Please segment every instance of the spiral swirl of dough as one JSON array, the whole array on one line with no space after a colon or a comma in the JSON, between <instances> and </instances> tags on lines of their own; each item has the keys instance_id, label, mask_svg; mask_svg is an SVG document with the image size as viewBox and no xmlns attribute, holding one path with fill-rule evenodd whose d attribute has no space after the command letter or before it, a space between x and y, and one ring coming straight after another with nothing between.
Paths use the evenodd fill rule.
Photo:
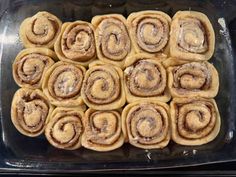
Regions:
<instances>
[{"instance_id":1,"label":"spiral swirl of dough","mask_svg":"<svg viewBox=\"0 0 236 177\"><path fill-rule=\"evenodd\" d=\"M85 117L85 132L82 139L82 145L86 147L87 148L98 151L108 151L113 150L119 147L123 144L124 140L121 129L121 119L120 114L116 111L97 111L90 109L86 112Z\"/></svg>"},{"instance_id":2,"label":"spiral swirl of dough","mask_svg":"<svg viewBox=\"0 0 236 177\"><path fill-rule=\"evenodd\" d=\"M77 106L82 104L82 100L81 95L80 93L85 72L85 68L79 65L75 65L68 63L60 61L53 65L47 72L43 81L43 91L49 99L52 104L58 106L70 107L71 106Z\"/></svg>"},{"instance_id":3,"label":"spiral swirl of dough","mask_svg":"<svg viewBox=\"0 0 236 177\"><path fill-rule=\"evenodd\" d=\"M169 125L169 117L168 112L169 108L168 108L167 104L159 102L149 102L137 102L127 105L123 111L122 116L123 130L128 138L129 142L134 146L146 149L161 148L165 147L168 143L170 138Z\"/></svg>"},{"instance_id":4,"label":"spiral swirl of dough","mask_svg":"<svg viewBox=\"0 0 236 177\"><path fill-rule=\"evenodd\" d=\"M169 83L168 83L171 94L175 97L184 97L188 96L190 97L195 96L199 96L208 98L212 98L216 96L218 92L219 82L218 74L216 70L213 65L207 62L197 63L199 62L193 62L185 64L179 66L173 67L168 68L169 78Z\"/></svg>"},{"instance_id":5,"label":"spiral swirl of dough","mask_svg":"<svg viewBox=\"0 0 236 177\"><path fill-rule=\"evenodd\" d=\"M47 12L43 11L44 12L39 12L33 16L29 18L26 18L22 23L20 27L20 36L23 43L25 47L29 48L30 47L41 47L52 48L54 44L56 39L60 32L62 23L57 17Z\"/></svg>"},{"instance_id":6,"label":"spiral swirl of dough","mask_svg":"<svg viewBox=\"0 0 236 177\"><path fill-rule=\"evenodd\" d=\"M109 110L116 109L122 107L125 103L125 97L123 89L123 83L122 81L123 77L123 73L121 69L117 67L113 66L109 64L102 64L100 65L96 65L91 67L86 73L81 93L84 101L88 106L94 109L103 110Z\"/></svg>"},{"instance_id":7,"label":"spiral swirl of dough","mask_svg":"<svg viewBox=\"0 0 236 177\"><path fill-rule=\"evenodd\" d=\"M29 48L21 51L17 56L13 64L13 75L14 79L19 86L24 87L31 88L33 89L40 88L42 84L42 79L46 71L54 64L54 60L56 60L56 56L54 52L52 50L44 48Z\"/></svg>"},{"instance_id":8,"label":"spiral swirl of dough","mask_svg":"<svg viewBox=\"0 0 236 177\"><path fill-rule=\"evenodd\" d=\"M31 137L35 137L43 133L46 124L48 120L48 118L52 110L52 108L49 102L44 94L39 90L38 89L34 90L26 88L20 88L15 94L12 101L11 112L11 118L14 125L19 132L27 136Z\"/></svg>"},{"instance_id":9,"label":"spiral swirl of dough","mask_svg":"<svg viewBox=\"0 0 236 177\"><path fill-rule=\"evenodd\" d=\"M128 21L128 25L130 28L130 35L135 48L136 52L144 52L148 53L153 54L160 52L163 52L168 43L169 39L170 26L171 18L166 14L162 12L158 11L144 11L140 12L137 12L130 14L127 20Z\"/></svg>"},{"instance_id":10,"label":"spiral swirl of dough","mask_svg":"<svg viewBox=\"0 0 236 177\"><path fill-rule=\"evenodd\" d=\"M60 60L65 61L72 62L86 66L90 61L96 57L96 51L93 26L89 23L82 21L76 21L74 22L68 22L63 24L61 32L56 42L54 47L57 54Z\"/></svg>"},{"instance_id":11,"label":"spiral swirl of dough","mask_svg":"<svg viewBox=\"0 0 236 177\"><path fill-rule=\"evenodd\" d=\"M72 150L77 149L81 146L81 137L84 130L83 121L82 123L82 118L84 114L83 111L77 108L69 108L57 107L52 113L49 120L48 124L46 126L45 133L46 137L50 143L51 144L56 147L62 149Z\"/></svg>"},{"instance_id":12,"label":"spiral swirl of dough","mask_svg":"<svg viewBox=\"0 0 236 177\"><path fill-rule=\"evenodd\" d=\"M194 97L196 98L175 98L171 103L171 112L172 126L173 128L172 133L172 137L174 141L180 144L187 145L199 145L207 143L213 140L217 135L219 131L220 125L220 119L218 110L214 100L212 99L207 100L207 99L200 98Z\"/></svg>"},{"instance_id":13,"label":"spiral swirl of dough","mask_svg":"<svg viewBox=\"0 0 236 177\"><path fill-rule=\"evenodd\" d=\"M103 61L111 63L120 67L123 67L124 62L126 58L131 52L131 43L128 31L126 25L126 21L124 17L123 16L114 14L110 14L110 15L97 16L92 19L92 23L95 27L95 31L96 45L98 58Z\"/></svg>"}]
</instances>

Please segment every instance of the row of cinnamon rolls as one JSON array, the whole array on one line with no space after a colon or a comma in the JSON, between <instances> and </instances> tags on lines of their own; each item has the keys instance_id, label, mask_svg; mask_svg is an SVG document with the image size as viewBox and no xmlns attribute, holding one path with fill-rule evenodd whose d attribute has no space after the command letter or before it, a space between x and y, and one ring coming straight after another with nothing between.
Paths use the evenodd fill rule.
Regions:
<instances>
[{"instance_id":1,"label":"row of cinnamon rolls","mask_svg":"<svg viewBox=\"0 0 236 177\"><path fill-rule=\"evenodd\" d=\"M150 56L161 57L165 59L170 56L168 63L195 61L205 61L210 59L214 52L215 38L214 31L210 22L207 16L199 12L191 11L179 11L172 18L163 12L159 11L142 11L131 13L126 20L122 15L116 14L101 15L93 17L91 23L80 21L62 23L57 17L47 12L40 12L35 15L24 20L20 28L20 36L23 43L26 48L39 47L50 48L54 48L55 52L60 60L88 66L90 62L97 58L102 61L113 64L123 69L127 58L135 53L144 53Z\"/></svg>"},{"instance_id":2,"label":"row of cinnamon rolls","mask_svg":"<svg viewBox=\"0 0 236 177\"><path fill-rule=\"evenodd\" d=\"M38 89L42 88L43 91L49 99L51 104L58 106L78 106L84 103L91 108L99 110L109 110L121 108L127 102L129 103L140 100L156 100L164 102L168 102L173 97L196 97L213 98L217 95L219 87L219 79L217 71L214 66L206 61L200 62L192 62L184 64L172 66L166 68L160 58L147 56L146 54L138 54L131 56L126 59L124 71L114 65L104 63L98 60L90 63L88 71L81 65L60 61L55 63L56 57L54 52L49 49L41 48L29 48L20 52L13 63L13 75L16 82L19 86L34 89Z\"/></svg>"},{"instance_id":3,"label":"row of cinnamon rolls","mask_svg":"<svg viewBox=\"0 0 236 177\"><path fill-rule=\"evenodd\" d=\"M143 149L150 149L163 148L168 145L170 138L178 144L187 145L201 145L211 141L218 135L220 128L220 118L216 103L213 99L207 99L198 97L192 98L175 98L171 101L170 106L165 103L156 101L139 101L126 105L123 110L95 110L90 108L85 111L86 106L74 107L60 107L54 108L50 103L45 95L38 89L34 90L26 88L21 88L16 93L13 99L11 112L12 116L12 120L16 128L24 135L32 137L38 136L44 132L47 139L52 145L58 148L69 150L79 149L82 146L89 149L97 151L108 151L116 149L120 147L126 142Z\"/></svg>"}]
</instances>

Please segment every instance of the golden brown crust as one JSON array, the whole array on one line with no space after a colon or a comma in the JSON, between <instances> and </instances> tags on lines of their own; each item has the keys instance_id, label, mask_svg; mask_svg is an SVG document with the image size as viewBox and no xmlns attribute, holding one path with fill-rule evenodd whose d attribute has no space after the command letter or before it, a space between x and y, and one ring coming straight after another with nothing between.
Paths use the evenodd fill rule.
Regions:
<instances>
[{"instance_id":1,"label":"golden brown crust","mask_svg":"<svg viewBox=\"0 0 236 177\"><path fill-rule=\"evenodd\" d=\"M125 96L123 82L123 72L119 67L113 66L109 64L105 64L99 61L98 62L94 62L90 64L90 68L86 71L85 77L82 88L81 93L83 100L89 107L98 110L111 110L121 108L125 103Z\"/></svg>"},{"instance_id":2,"label":"golden brown crust","mask_svg":"<svg viewBox=\"0 0 236 177\"><path fill-rule=\"evenodd\" d=\"M132 42L134 48L136 53L145 53L150 55L151 56L167 56L169 53L169 37L171 18L165 13L160 11L156 11L146 10L148 11L135 12L130 14L127 19L127 23L129 28L129 31Z\"/></svg>"},{"instance_id":3,"label":"golden brown crust","mask_svg":"<svg viewBox=\"0 0 236 177\"><path fill-rule=\"evenodd\" d=\"M124 109L122 113L122 129L125 136L129 141L129 143L137 147L145 149L151 149L164 148L169 143L170 137L169 113L169 106L165 103L160 102L156 101L141 101L139 102L135 102L127 105Z\"/></svg>"},{"instance_id":4,"label":"golden brown crust","mask_svg":"<svg viewBox=\"0 0 236 177\"><path fill-rule=\"evenodd\" d=\"M90 23L82 21L77 21L73 22L67 22L62 25L62 28L60 33L55 43L54 48L57 55L60 60L70 62L77 64L82 64L80 65L86 66L93 60L96 58L96 51L94 35L94 29L92 25Z\"/></svg>"},{"instance_id":5,"label":"golden brown crust","mask_svg":"<svg viewBox=\"0 0 236 177\"><path fill-rule=\"evenodd\" d=\"M94 16L91 23L94 25L95 29L95 39L96 43L97 55L100 60L104 62L110 63L120 67L123 68L123 67L126 57L127 57L134 52L133 51L132 46L127 27L126 20L122 15L116 14L111 14L107 15Z\"/></svg>"},{"instance_id":6,"label":"golden brown crust","mask_svg":"<svg viewBox=\"0 0 236 177\"><path fill-rule=\"evenodd\" d=\"M13 74L14 79L17 84L22 87L33 88L31 89L41 88L42 82L42 78L44 77L45 73L54 63L57 59L56 55L52 50L45 48L30 48L26 49L23 49L16 57L12 66Z\"/></svg>"},{"instance_id":7,"label":"golden brown crust","mask_svg":"<svg viewBox=\"0 0 236 177\"><path fill-rule=\"evenodd\" d=\"M12 122L18 131L24 135L31 137L35 137L38 136L44 132L45 126L51 113L53 108L50 104L45 95L39 90L38 89L34 90L26 88L19 88L21 89L17 90L14 96L12 101L11 112L11 118Z\"/></svg>"},{"instance_id":8,"label":"golden brown crust","mask_svg":"<svg viewBox=\"0 0 236 177\"><path fill-rule=\"evenodd\" d=\"M114 110L108 111L109 110L103 111L97 111L90 108L86 111L84 119L85 127L85 131L82 137L82 146L89 149L97 151L110 151L118 148L122 146L124 142L124 137L122 133L121 126L121 117L119 112Z\"/></svg>"},{"instance_id":9,"label":"golden brown crust","mask_svg":"<svg viewBox=\"0 0 236 177\"><path fill-rule=\"evenodd\" d=\"M219 86L219 79L217 71L212 64L211 64L207 62L192 62L190 63L184 64L179 66L171 67L169 67L167 71L168 73L168 86L172 97L195 97L200 96L198 97L212 98L216 96L218 92Z\"/></svg>"},{"instance_id":10,"label":"golden brown crust","mask_svg":"<svg viewBox=\"0 0 236 177\"><path fill-rule=\"evenodd\" d=\"M25 19L21 24L19 34L20 32L20 37L23 44L26 48L34 47L38 47L53 48L54 43L60 32L62 23L56 16L45 11L41 11L43 12L39 12L33 16Z\"/></svg>"},{"instance_id":11,"label":"golden brown crust","mask_svg":"<svg viewBox=\"0 0 236 177\"><path fill-rule=\"evenodd\" d=\"M193 98L174 98L170 105L170 109L172 129L172 139L177 143L183 145L189 145L191 146L196 145L200 145L205 144L215 139L218 134L220 130L220 126L221 122L219 112L216 104L214 99L207 99L197 97Z\"/></svg>"},{"instance_id":12,"label":"golden brown crust","mask_svg":"<svg viewBox=\"0 0 236 177\"><path fill-rule=\"evenodd\" d=\"M84 131L83 119L84 113L79 107L73 108L57 107L52 113L50 117L49 121L46 126L45 133L45 135L50 144L57 148L69 150L73 150L77 149L82 146L81 145L81 138L82 134Z\"/></svg>"},{"instance_id":13,"label":"golden brown crust","mask_svg":"<svg viewBox=\"0 0 236 177\"><path fill-rule=\"evenodd\" d=\"M212 26L207 16L202 13L193 11L178 11L172 19L171 27L170 40L170 56L176 58L180 58L185 60L194 61L198 61L209 60L212 56L214 52L215 42L215 34Z\"/></svg>"},{"instance_id":14,"label":"golden brown crust","mask_svg":"<svg viewBox=\"0 0 236 177\"><path fill-rule=\"evenodd\" d=\"M126 95L127 100L129 103L141 100L153 100L167 102L169 101L171 97L168 90L167 85L167 76L165 68L162 65L159 61L161 61L161 59L144 54L137 54L127 58L125 65L124 76L124 83Z\"/></svg>"},{"instance_id":15,"label":"golden brown crust","mask_svg":"<svg viewBox=\"0 0 236 177\"><path fill-rule=\"evenodd\" d=\"M43 91L53 105L65 107L72 107L81 105L83 102L80 94L83 81L86 70L83 66L73 64L60 61L56 63L51 67L49 69L46 73L44 78L42 87Z\"/></svg>"}]
</instances>

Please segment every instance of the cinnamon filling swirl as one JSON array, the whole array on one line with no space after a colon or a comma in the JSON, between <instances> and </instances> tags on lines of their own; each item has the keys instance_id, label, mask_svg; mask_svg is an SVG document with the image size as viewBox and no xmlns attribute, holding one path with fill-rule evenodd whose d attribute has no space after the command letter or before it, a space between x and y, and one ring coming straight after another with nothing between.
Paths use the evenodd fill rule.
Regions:
<instances>
[{"instance_id":1,"label":"cinnamon filling swirl","mask_svg":"<svg viewBox=\"0 0 236 177\"><path fill-rule=\"evenodd\" d=\"M197 61L204 61L209 60L212 56L214 52L215 42L215 34L212 25L207 16L202 13L193 11L178 11L174 16L171 24L170 41L170 56L176 60Z\"/></svg>"},{"instance_id":2,"label":"cinnamon filling swirl","mask_svg":"<svg viewBox=\"0 0 236 177\"><path fill-rule=\"evenodd\" d=\"M119 19L111 18L112 19L107 19L102 21L98 27L100 29L99 33L100 37L99 41L100 43L100 50L103 56L104 56L112 60L117 60L119 61L124 59L128 54L130 50L130 42L128 32L125 26Z\"/></svg>"},{"instance_id":3,"label":"cinnamon filling swirl","mask_svg":"<svg viewBox=\"0 0 236 177\"><path fill-rule=\"evenodd\" d=\"M158 58L152 57L147 56L143 54L138 54L131 57L127 58L126 64L126 68L124 71L124 79L126 95L127 100L130 104L130 102L138 101L141 99L149 99L147 100L153 99L165 102L169 101L170 97L170 95L166 88L167 88L167 78L165 69L162 65L158 60Z\"/></svg>"},{"instance_id":4,"label":"cinnamon filling swirl","mask_svg":"<svg viewBox=\"0 0 236 177\"><path fill-rule=\"evenodd\" d=\"M164 91L166 86L166 73L164 69L161 65L161 64L154 63L148 60L140 60L133 65L127 68L126 68L125 72L129 74L126 77L126 82L130 92L134 95L137 96L141 97L156 96L163 94Z\"/></svg>"},{"instance_id":5,"label":"cinnamon filling swirl","mask_svg":"<svg viewBox=\"0 0 236 177\"><path fill-rule=\"evenodd\" d=\"M64 24L63 24L61 33L58 38L55 44L55 50L60 60L64 61L68 61L71 62L71 61L76 62L83 65L87 65L88 61L95 58L96 54L95 43L93 26L90 24L86 22L81 21L78 21L74 22L68 22Z\"/></svg>"},{"instance_id":6,"label":"cinnamon filling swirl","mask_svg":"<svg viewBox=\"0 0 236 177\"><path fill-rule=\"evenodd\" d=\"M207 51L208 49L208 43L206 34L206 29L204 25L205 24L202 24L200 20L195 18L184 18L179 21L180 27L180 29L177 42L180 49L181 50L193 53L203 53Z\"/></svg>"},{"instance_id":7,"label":"cinnamon filling swirl","mask_svg":"<svg viewBox=\"0 0 236 177\"><path fill-rule=\"evenodd\" d=\"M219 131L220 124L220 120L218 111L214 100L209 100L201 98L177 98L172 101L171 106L171 113L173 129L172 137L173 135L173 140L180 144L187 145L199 145L207 143L213 140L217 135Z\"/></svg>"},{"instance_id":8,"label":"cinnamon filling swirl","mask_svg":"<svg viewBox=\"0 0 236 177\"><path fill-rule=\"evenodd\" d=\"M52 48L57 37L60 31L61 26L62 22L55 16L47 12L39 12L32 17L28 18L22 22L20 29L20 34L23 44L24 42L25 47L47 47Z\"/></svg>"},{"instance_id":9,"label":"cinnamon filling swirl","mask_svg":"<svg viewBox=\"0 0 236 177\"><path fill-rule=\"evenodd\" d=\"M49 97L52 104L59 106L77 106L82 104L82 100L80 97L80 93L85 72L85 69L81 66L74 65L67 63L59 62L54 65L50 69L47 73L46 77L44 80L43 86L43 90L48 97Z\"/></svg>"},{"instance_id":10,"label":"cinnamon filling swirl","mask_svg":"<svg viewBox=\"0 0 236 177\"><path fill-rule=\"evenodd\" d=\"M45 73L54 63L53 58L54 60L55 56L54 52L48 49L44 48L40 48L36 49L37 48L34 48L30 49L25 49L20 52L17 56L13 64L13 75L16 82L19 86L22 86L30 88L41 88L42 78Z\"/></svg>"},{"instance_id":11,"label":"cinnamon filling swirl","mask_svg":"<svg viewBox=\"0 0 236 177\"><path fill-rule=\"evenodd\" d=\"M48 101L44 95L40 90L33 90L25 88L20 88L15 94L13 98L11 110L11 118L13 123L17 129L18 131L27 136L34 137L40 135L44 130L47 119L51 111L51 107Z\"/></svg>"},{"instance_id":12,"label":"cinnamon filling swirl","mask_svg":"<svg viewBox=\"0 0 236 177\"><path fill-rule=\"evenodd\" d=\"M169 139L169 125L168 107L166 104L162 103L147 102L141 103L137 102L128 105L124 110L122 114L123 123L123 127L127 133L128 138L130 143L135 146L142 148L152 149L153 148L160 148L165 147L168 143Z\"/></svg>"},{"instance_id":13,"label":"cinnamon filling swirl","mask_svg":"<svg viewBox=\"0 0 236 177\"><path fill-rule=\"evenodd\" d=\"M191 62L180 66L172 67L168 68L169 78L169 86L172 96L176 97L197 96L207 97L210 98L216 96L217 92L218 92L219 82L218 75L216 70L212 64L205 62L199 63L195 62Z\"/></svg>"},{"instance_id":14,"label":"cinnamon filling swirl","mask_svg":"<svg viewBox=\"0 0 236 177\"><path fill-rule=\"evenodd\" d=\"M168 54L168 51L165 51L166 48L168 44L169 38L170 26L171 18L166 14L162 12L158 11L141 11L143 12L139 12L131 13L129 16L127 20L128 25L130 28L130 34L132 42L137 53L144 53L142 52L148 53L152 55L155 55L162 52Z\"/></svg>"},{"instance_id":15,"label":"cinnamon filling swirl","mask_svg":"<svg viewBox=\"0 0 236 177\"><path fill-rule=\"evenodd\" d=\"M95 31L96 45L98 58L103 61L111 63L116 65L122 68L126 57L131 53L131 43L128 31L126 25L126 20L123 16L114 14L111 15L109 15L97 16L92 19L92 23L95 27Z\"/></svg>"},{"instance_id":16,"label":"cinnamon filling swirl","mask_svg":"<svg viewBox=\"0 0 236 177\"><path fill-rule=\"evenodd\" d=\"M85 133L82 142L83 145L88 148L93 150L100 151L106 151L113 150L119 147L123 144L124 140L121 130L121 124L120 115L118 112L114 111L97 111L89 109L86 113L85 120Z\"/></svg>"},{"instance_id":17,"label":"cinnamon filling swirl","mask_svg":"<svg viewBox=\"0 0 236 177\"><path fill-rule=\"evenodd\" d=\"M111 65L96 65L98 66L91 67L86 73L86 74L82 89L82 93L83 99L86 104L92 108L101 110L108 109L108 110L120 108L125 102L123 90L122 80L123 76L122 70L119 68L114 67Z\"/></svg>"},{"instance_id":18,"label":"cinnamon filling swirl","mask_svg":"<svg viewBox=\"0 0 236 177\"><path fill-rule=\"evenodd\" d=\"M54 146L58 148L70 150L78 149L81 145L81 136L84 130L82 119L83 113L81 110L77 110L76 108L61 108L59 107L54 110L46 127L45 133L46 137L50 143Z\"/></svg>"}]
</instances>

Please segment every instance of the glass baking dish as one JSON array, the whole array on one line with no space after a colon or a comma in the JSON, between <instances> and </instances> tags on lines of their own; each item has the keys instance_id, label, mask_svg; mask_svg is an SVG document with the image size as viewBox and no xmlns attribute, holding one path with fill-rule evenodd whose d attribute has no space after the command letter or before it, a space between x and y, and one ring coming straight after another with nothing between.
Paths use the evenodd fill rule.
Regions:
<instances>
[{"instance_id":1,"label":"glass baking dish","mask_svg":"<svg viewBox=\"0 0 236 177\"><path fill-rule=\"evenodd\" d=\"M235 77L235 63L232 50L231 41L228 30L223 14L215 3L221 4L224 1L203 1L185 0L179 1L165 0L105 0L101 1L85 0L69 0L65 1L61 0L52 0L48 1L42 0L5 0L0 2L0 6L2 10L0 18L0 65L1 69L0 76L0 132L0 172L25 172L48 173L72 173L89 171L157 169L170 168L197 165L236 160L235 118L235 103L236 93L233 88L236 88ZM114 13L123 14L126 18L131 12L145 10L162 10L172 16L177 10L195 10L205 13L210 19L213 25L216 36L216 45L214 55L210 62L214 63L219 73L220 79L220 90L216 99L222 119L222 124L219 136L212 142L206 145L189 147L178 145L172 142L165 148L161 150L145 150L139 149L127 144L114 151L101 153L88 150L83 148L73 151L58 150L51 146L46 140L44 136L33 138L26 137L17 132L10 120L11 101L14 93L18 88L13 79L12 74L12 63L16 55L23 47L20 41L18 32L20 23L27 17L34 15L36 12L45 10L54 14L64 22L69 21L81 20L90 21L92 17L99 14Z\"/></svg>"}]
</instances>

